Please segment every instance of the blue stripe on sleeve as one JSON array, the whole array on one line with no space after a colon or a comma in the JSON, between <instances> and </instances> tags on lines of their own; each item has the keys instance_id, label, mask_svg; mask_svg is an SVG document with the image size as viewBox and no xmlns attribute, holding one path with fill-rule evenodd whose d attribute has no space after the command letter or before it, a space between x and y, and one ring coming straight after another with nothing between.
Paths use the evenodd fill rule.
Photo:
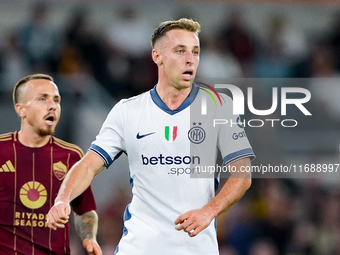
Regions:
<instances>
[{"instance_id":1,"label":"blue stripe on sleeve","mask_svg":"<svg viewBox=\"0 0 340 255\"><path fill-rule=\"evenodd\" d=\"M100 147L94 144L91 144L90 148L88 149L91 151L95 153L100 156L103 160L105 164L106 168L110 168L109 167L113 162L113 161L107 152Z\"/></svg>"},{"instance_id":2,"label":"blue stripe on sleeve","mask_svg":"<svg viewBox=\"0 0 340 255\"><path fill-rule=\"evenodd\" d=\"M228 165L233 162L243 158L250 157L252 161L255 157L255 154L254 154L252 149L251 148L247 148L230 154L224 157L224 165Z\"/></svg>"}]
</instances>

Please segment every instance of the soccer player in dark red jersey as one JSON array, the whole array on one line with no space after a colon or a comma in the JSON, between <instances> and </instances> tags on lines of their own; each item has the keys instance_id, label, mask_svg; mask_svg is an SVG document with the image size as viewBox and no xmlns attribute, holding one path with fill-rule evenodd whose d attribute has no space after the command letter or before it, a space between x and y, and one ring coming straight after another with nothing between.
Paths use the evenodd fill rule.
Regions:
<instances>
[{"instance_id":1,"label":"soccer player in dark red jersey","mask_svg":"<svg viewBox=\"0 0 340 255\"><path fill-rule=\"evenodd\" d=\"M12 255L17 254L32 254L36 255L49 254L70 254L69 239L69 224L67 223L64 228L53 230L47 227L46 216L55 199L62 181L70 168L83 157L83 152L79 147L61 140L53 136L61 112L59 91L51 76L41 74L34 74L23 78L14 86L13 97L15 109L21 120L21 126L20 131L0 135L0 254ZM91 188L89 186L71 205L75 215L76 230L83 241L83 245L89 254L94 255L103 254L96 240L98 225L98 217L95 211L96 207Z\"/></svg>"}]
</instances>

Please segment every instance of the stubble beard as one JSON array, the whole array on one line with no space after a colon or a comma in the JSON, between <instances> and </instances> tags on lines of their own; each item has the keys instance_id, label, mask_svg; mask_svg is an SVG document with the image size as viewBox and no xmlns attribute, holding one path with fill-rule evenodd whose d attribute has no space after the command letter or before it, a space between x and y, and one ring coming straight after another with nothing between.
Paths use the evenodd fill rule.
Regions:
<instances>
[{"instance_id":1,"label":"stubble beard","mask_svg":"<svg viewBox=\"0 0 340 255\"><path fill-rule=\"evenodd\" d=\"M55 127L49 127L51 128L43 129L39 129L37 130L37 134L42 137L47 136L53 135L55 132Z\"/></svg>"}]
</instances>

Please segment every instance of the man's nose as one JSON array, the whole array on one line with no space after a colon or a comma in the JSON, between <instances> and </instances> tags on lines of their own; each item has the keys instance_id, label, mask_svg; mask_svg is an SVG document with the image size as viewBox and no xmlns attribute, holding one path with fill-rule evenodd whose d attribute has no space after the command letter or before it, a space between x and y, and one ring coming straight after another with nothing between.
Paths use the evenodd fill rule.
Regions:
<instances>
[{"instance_id":1,"label":"man's nose","mask_svg":"<svg viewBox=\"0 0 340 255\"><path fill-rule=\"evenodd\" d=\"M192 53L191 52L187 52L186 57L186 64L188 65L192 65L194 62L194 57Z\"/></svg>"}]
</instances>

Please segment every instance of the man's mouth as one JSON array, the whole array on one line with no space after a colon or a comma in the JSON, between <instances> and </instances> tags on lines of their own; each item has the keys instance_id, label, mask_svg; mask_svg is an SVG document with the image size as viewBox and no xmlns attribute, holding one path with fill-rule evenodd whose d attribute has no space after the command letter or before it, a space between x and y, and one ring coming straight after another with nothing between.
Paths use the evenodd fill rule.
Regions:
<instances>
[{"instance_id":1,"label":"man's mouth","mask_svg":"<svg viewBox=\"0 0 340 255\"><path fill-rule=\"evenodd\" d=\"M187 80L191 80L193 76L193 71L187 70L189 71L185 71L183 74L184 79Z\"/></svg>"},{"instance_id":2,"label":"man's mouth","mask_svg":"<svg viewBox=\"0 0 340 255\"><path fill-rule=\"evenodd\" d=\"M45 123L48 125L53 125L55 123L55 119L56 119L54 115L49 115L49 117L48 115L46 119L45 117Z\"/></svg>"}]
</instances>

